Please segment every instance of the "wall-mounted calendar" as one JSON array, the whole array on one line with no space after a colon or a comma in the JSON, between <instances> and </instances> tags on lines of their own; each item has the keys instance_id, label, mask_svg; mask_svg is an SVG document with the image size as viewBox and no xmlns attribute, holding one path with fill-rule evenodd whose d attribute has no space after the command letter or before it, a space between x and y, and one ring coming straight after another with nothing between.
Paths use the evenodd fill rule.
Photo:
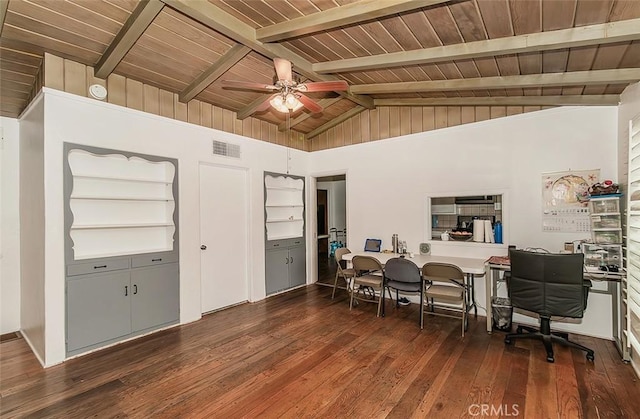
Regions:
<instances>
[{"instance_id":1,"label":"wall-mounted calendar","mask_svg":"<svg viewBox=\"0 0 640 419\"><path fill-rule=\"evenodd\" d=\"M558 172L543 174L542 179L542 230L548 232L567 232L586 233L590 231L590 214L588 206L589 198L589 188L599 181L599 169L591 170Z\"/></svg>"}]
</instances>

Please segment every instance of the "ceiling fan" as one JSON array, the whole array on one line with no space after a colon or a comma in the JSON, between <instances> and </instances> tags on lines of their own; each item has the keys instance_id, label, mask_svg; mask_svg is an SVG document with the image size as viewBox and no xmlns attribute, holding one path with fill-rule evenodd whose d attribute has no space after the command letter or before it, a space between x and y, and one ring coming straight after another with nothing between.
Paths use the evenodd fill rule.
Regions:
<instances>
[{"instance_id":1,"label":"ceiling fan","mask_svg":"<svg viewBox=\"0 0 640 419\"><path fill-rule=\"evenodd\" d=\"M304 107L313 113L318 113L323 110L322 106L315 101L304 94L310 92L335 91L344 91L348 89L348 83L342 80L334 81L299 83L293 79L292 66L291 62L285 59L279 58L273 58L274 64L277 77L277 81L272 85L250 82L223 80L221 82L224 88L251 90L274 93L265 99L253 112L261 112L266 110L271 106L280 112L287 113L292 113Z\"/></svg>"}]
</instances>

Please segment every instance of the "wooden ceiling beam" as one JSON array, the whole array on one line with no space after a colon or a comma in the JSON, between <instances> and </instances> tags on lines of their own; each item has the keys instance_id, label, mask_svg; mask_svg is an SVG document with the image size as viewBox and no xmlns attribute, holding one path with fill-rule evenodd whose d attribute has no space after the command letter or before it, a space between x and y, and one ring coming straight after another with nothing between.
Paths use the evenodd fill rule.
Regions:
<instances>
[{"instance_id":1,"label":"wooden ceiling beam","mask_svg":"<svg viewBox=\"0 0 640 419\"><path fill-rule=\"evenodd\" d=\"M301 123L315 114L312 113L304 112L299 115L288 122L284 122L278 125L278 131L285 131ZM317 101L324 109L343 99L340 97L336 98L324 99Z\"/></svg>"},{"instance_id":2,"label":"wooden ceiling beam","mask_svg":"<svg viewBox=\"0 0 640 419\"><path fill-rule=\"evenodd\" d=\"M291 61L297 73L313 81L322 81L341 80L334 76L320 74L313 71L310 62L281 45L263 43L256 39L256 30L208 1L161 0L167 5L183 14L248 47L260 54L271 59L278 57ZM349 92L336 92L343 97L368 108L373 108L373 98L356 95Z\"/></svg>"},{"instance_id":3,"label":"wooden ceiling beam","mask_svg":"<svg viewBox=\"0 0 640 419\"><path fill-rule=\"evenodd\" d=\"M355 93L372 94L384 94L389 93L447 91L497 89L539 87L568 86L577 85L625 84L640 81L640 68L582 71L562 73L550 73L510 76L503 76L460 79L428 81L369 84L350 86L351 91Z\"/></svg>"},{"instance_id":4,"label":"wooden ceiling beam","mask_svg":"<svg viewBox=\"0 0 640 419\"><path fill-rule=\"evenodd\" d=\"M316 136L334 127L365 110L365 107L357 106L333 119L318 127L312 131L306 134L306 139L311 139Z\"/></svg>"},{"instance_id":5,"label":"wooden ceiling beam","mask_svg":"<svg viewBox=\"0 0 640 419\"><path fill-rule=\"evenodd\" d=\"M417 50L405 51L316 63L312 67L313 71L320 73L332 73L362 71L383 68L392 68L401 66L418 65L491 56L544 51L620 42L627 42L640 39L640 18L621 21L532 34L463 43Z\"/></svg>"},{"instance_id":6,"label":"wooden ceiling beam","mask_svg":"<svg viewBox=\"0 0 640 419\"><path fill-rule=\"evenodd\" d=\"M389 99L374 99L375 106L618 106L620 98L619 95L567 95L565 96L511 96L489 97L471 97L437 98Z\"/></svg>"},{"instance_id":7,"label":"wooden ceiling beam","mask_svg":"<svg viewBox=\"0 0 640 419\"><path fill-rule=\"evenodd\" d=\"M275 42L350 25L365 21L370 21L392 15L448 2L449 0L360 0L360 1L342 6L333 8L261 28L256 30L257 41L265 42Z\"/></svg>"},{"instance_id":8,"label":"wooden ceiling beam","mask_svg":"<svg viewBox=\"0 0 640 419\"><path fill-rule=\"evenodd\" d=\"M105 52L95 66L94 71L96 77L106 79L112 72L143 33L163 8L165 4L158 0L142 0L136 7Z\"/></svg>"},{"instance_id":9,"label":"wooden ceiling beam","mask_svg":"<svg viewBox=\"0 0 640 419\"><path fill-rule=\"evenodd\" d=\"M211 66L206 70L181 92L179 94L179 101L184 103L188 102L196 96L226 72L249 53L251 49L241 44L236 44Z\"/></svg>"},{"instance_id":10,"label":"wooden ceiling beam","mask_svg":"<svg viewBox=\"0 0 640 419\"><path fill-rule=\"evenodd\" d=\"M0 34L1 36L2 32L6 15L8 8L8 4L9 0L0 0Z\"/></svg>"},{"instance_id":11,"label":"wooden ceiling beam","mask_svg":"<svg viewBox=\"0 0 640 419\"><path fill-rule=\"evenodd\" d=\"M260 96L242 109L239 110L236 115L236 119L243 120L250 116L255 112L257 108L264 104L264 102L272 96L272 94L266 94Z\"/></svg>"}]
</instances>

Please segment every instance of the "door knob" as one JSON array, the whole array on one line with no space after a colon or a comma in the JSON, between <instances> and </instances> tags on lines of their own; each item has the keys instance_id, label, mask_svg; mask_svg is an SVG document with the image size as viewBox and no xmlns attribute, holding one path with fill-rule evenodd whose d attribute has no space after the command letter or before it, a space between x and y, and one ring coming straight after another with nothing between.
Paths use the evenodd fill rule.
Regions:
<instances>
[{"instance_id":1,"label":"door knob","mask_svg":"<svg viewBox=\"0 0 640 419\"><path fill-rule=\"evenodd\" d=\"M205 245L201 245L200 248L202 250L206 250L207 248L207 246Z\"/></svg>"}]
</instances>

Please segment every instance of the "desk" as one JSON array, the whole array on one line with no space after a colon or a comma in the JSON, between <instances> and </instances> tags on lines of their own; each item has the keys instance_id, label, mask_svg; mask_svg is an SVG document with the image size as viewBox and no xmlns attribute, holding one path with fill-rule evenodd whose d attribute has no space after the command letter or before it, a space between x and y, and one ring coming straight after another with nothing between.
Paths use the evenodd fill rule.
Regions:
<instances>
[{"instance_id":1,"label":"desk","mask_svg":"<svg viewBox=\"0 0 640 419\"><path fill-rule=\"evenodd\" d=\"M468 307L474 309L474 313L477 317L477 306L475 300L475 293L474 284L476 275L481 276L485 275L485 259L459 257L424 255L419 254L411 258L405 254L406 259L415 263L420 269L427 263L431 262L446 263L458 266L467 277L467 281L470 287L470 291L468 294L469 302ZM343 255L343 260L351 261L354 256L367 256L375 258L383 265L390 259L402 256L394 253L384 253L359 251Z\"/></svg>"},{"instance_id":2,"label":"desk","mask_svg":"<svg viewBox=\"0 0 640 419\"><path fill-rule=\"evenodd\" d=\"M620 321L618 317L619 305L619 284L625 277L625 273L621 272L617 273L600 271L595 269L592 270L588 269L583 275L585 279L597 281L607 281L607 290L605 291L591 289L589 293L611 295L613 308L613 329L614 339L620 350L620 336L618 324ZM486 261L485 267L486 271L485 276L486 282L486 300L487 324L486 326L488 334L492 332L492 311L491 300L493 296L497 295L497 284L499 281L499 271L510 271L510 266L506 257L493 257Z\"/></svg>"}]
</instances>

